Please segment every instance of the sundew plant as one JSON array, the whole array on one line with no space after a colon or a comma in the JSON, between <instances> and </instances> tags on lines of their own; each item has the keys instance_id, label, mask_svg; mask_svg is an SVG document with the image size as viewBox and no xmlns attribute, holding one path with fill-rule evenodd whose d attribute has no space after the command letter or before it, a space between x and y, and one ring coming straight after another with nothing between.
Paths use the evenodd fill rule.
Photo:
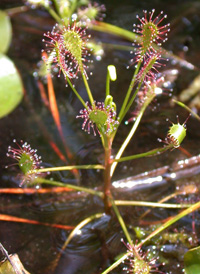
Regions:
<instances>
[{"instance_id":1,"label":"sundew plant","mask_svg":"<svg viewBox=\"0 0 200 274\"><path fill-rule=\"evenodd\" d=\"M56 22L53 28L44 34L43 40L44 48L42 52L43 67L48 81L52 81L51 76L57 74L60 79L64 77L66 88L70 88L81 103L82 107L75 117L80 124L80 129L84 130L86 134L90 134L101 141L104 158L103 163L76 165L59 166L44 168L36 150L31 148L29 144L14 140L14 145L9 147L7 156L16 160L22 174L20 178L20 187L35 186L39 188L45 185L68 188L74 191L89 193L102 199L104 206L104 211L93 215L83 220L72 230L62 248L63 251L75 235L87 224L107 214L111 216L115 214L123 232L122 247L126 246L127 252L119 255L115 262L103 270L102 274L108 273L122 264L124 273L144 274L155 273L165 273L161 271L164 263L159 261L159 257L146 248L146 243L184 216L199 208L200 204L187 205L185 210L158 226L143 239L132 240L129 229L120 212L118 205L135 206L134 201L121 201L114 199L112 191L112 174L117 173L118 163L146 157L158 156L168 150L172 151L180 146L186 135L186 122L171 124L165 138L160 142L159 146L151 150L139 154L129 155L127 151L125 156L123 155L128 145L133 138L146 110L155 100L157 96L162 96L164 90L165 96L170 94L163 87L164 80L162 74L162 69L168 61L165 52L162 47L163 43L167 40L171 25L167 21L167 15L154 9L149 11L144 10L142 16L136 16L133 25L134 41L132 45L133 57L127 65L134 71L127 90L120 91L124 96L121 106L117 108L110 83L117 80L117 72L115 66L111 63L107 68L107 76L105 86L104 100L98 101L94 98L94 93L91 89L88 68L91 62L91 56L95 53L96 45L91 42L90 29L98 30L100 26L109 32L120 32L118 28L105 23L101 25L97 24L97 20L103 20L105 7L90 3L86 6L81 4L77 1L65 1L70 5L63 5L63 1L55 1L54 6L47 0L39 1L30 0L28 4L36 6L40 5L47 9ZM49 173L66 170L71 171L74 177L79 176L77 171L83 169L91 169L100 170L103 174L102 187L98 190L77 185L69 184L48 179ZM126 115L131 112L134 114L132 127L116 153L113 154L113 145L115 137L123 126ZM76 86L77 78L82 78L88 99L84 100ZM168 207L182 208L181 205L167 204ZM152 208L159 205L155 203L151 203ZM160 201L159 206L167 206ZM141 201L141 205L147 205L147 203ZM61 138L64 138L61 131Z\"/></svg>"}]
</instances>

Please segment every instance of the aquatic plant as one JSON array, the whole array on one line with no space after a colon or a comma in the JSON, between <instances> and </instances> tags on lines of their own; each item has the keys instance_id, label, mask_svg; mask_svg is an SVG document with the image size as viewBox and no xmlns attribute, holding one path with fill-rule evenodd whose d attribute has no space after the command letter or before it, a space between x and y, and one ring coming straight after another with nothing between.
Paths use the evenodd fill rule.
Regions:
<instances>
[{"instance_id":1,"label":"aquatic plant","mask_svg":"<svg viewBox=\"0 0 200 274\"><path fill-rule=\"evenodd\" d=\"M129 253L128 262L129 260L129 266L126 268L125 266L124 271L125 269L127 273L142 274L159 273L163 273L159 271L158 272L157 260L158 258L154 258L154 257L150 259L147 257L150 257L150 253L142 251L142 249L141 248L137 246L131 245L128 243L129 244L125 244L128 250L127 250Z\"/></svg>"},{"instance_id":2,"label":"aquatic plant","mask_svg":"<svg viewBox=\"0 0 200 274\"><path fill-rule=\"evenodd\" d=\"M50 40L43 40L46 44L47 48L47 52L50 53L50 57L47 61L54 64L60 68L65 77L76 78L79 71L87 76L85 69L88 67L84 64L87 60L86 57L90 54L88 49L86 48L86 44L90 36L86 34L86 30L81 28L77 26L76 21L72 25L68 24L68 26L63 25L61 26L57 24L54 27L52 31L43 35Z\"/></svg>"},{"instance_id":3,"label":"aquatic plant","mask_svg":"<svg viewBox=\"0 0 200 274\"><path fill-rule=\"evenodd\" d=\"M163 65L163 61L168 61L163 55L161 44L167 40L167 35L169 31L169 24L162 25L167 16L162 12L154 18L155 9L149 12L144 11L144 17L137 16L141 24L134 24L134 32L136 33L134 45L135 56L130 62L132 68L135 64L133 75L128 88L124 95L124 99L121 106L117 109L113 96L111 96L110 81L116 81L116 69L113 65L108 66L106 82L105 97L104 101L95 102L88 80L87 68L88 57L91 53L88 47L88 40L91 36L87 34L87 27L95 28L95 18L100 9L96 4L94 5L89 4L87 8L77 6L76 14L72 8L61 12L60 6L57 13L53 12L52 7L46 4L42 3L47 9L57 22L51 31L44 34L46 47L44 51L49 55L43 58L49 69L58 69L58 76L64 75L65 80L79 100L83 106L76 118L83 118L82 129L88 133L92 133L101 139L102 145L104 152L104 159L102 164L66 165L61 167L41 168L41 159L37 155L35 150L25 143L21 146L17 144L18 148L9 147L7 156L16 160L22 172L26 177L22 179L20 187L26 184L33 186L35 184L48 184L58 186L67 187L76 191L83 191L99 197L104 201L104 212L108 214L115 213L121 227L128 242L127 247L127 252L120 257L117 261L106 269L103 274L108 273L120 264L125 260L129 260L129 265L128 269L124 269L127 273L140 274L149 274L154 272L161 273L157 264L157 258L148 259L148 254L141 250L144 244L179 219L200 207L198 203L178 214L153 231L144 239L139 243L132 238L126 224L123 219L117 206L125 204L128 201L116 201L113 197L111 187L111 180L118 163L140 158L159 155L168 150L179 147L182 143L186 135L186 130L185 126L186 122L182 125L178 122L170 127L162 146L146 152L122 157L127 146L134 135L148 106L152 103L156 96L161 95L163 91L162 87L163 79L160 69ZM74 177L79 169L99 169L103 171L104 182L101 191L82 187L77 185L63 183L43 178L42 174L50 172L67 170L74 171ZM132 107L135 102L137 103L134 109L135 113L132 126L122 145L114 156L112 149L115 137L125 117ZM71 233L62 248L64 250L78 230L88 223L98 218L102 217L105 213L97 213L81 221ZM89 100L84 100L83 96L76 88L75 84L79 74L81 75ZM47 71L49 77L51 71ZM81 21L76 22L74 18ZM68 19L66 15L71 15ZM156 206L155 202L152 206ZM178 206L174 208L182 208ZM94 23L94 26L89 25Z\"/></svg>"},{"instance_id":4,"label":"aquatic plant","mask_svg":"<svg viewBox=\"0 0 200 274\"><path fill-rule=\"evenodd\" d=\"M17 146L17 148L9 146L8 149L7 157L8 157L12 158L17 161L17 163L16 163L19 167L23 174L23 176L21 176L21 181L20 186L22 186L25 184L31 184L38 176L42 176L42 175L39 171L35 173L30 173L32 172L41 168L42 168L41 163L42 163L41 158L42 157L37 155L37 149L32 149L30 145L26 142L20 141L21 145L14 139L13 141Z\"/></svg>"},{"instance_id":5,"label":"aquatic plant","mask_svg":"<svg viewBox=\"0 0 200 274\"><path fill-rule=\"evenodd\" d=\"M170 128L166 138L167 143L169 143L173 144L174 148L178 148L182 142L186 135L186 131L185 124L184 122L182 125L179 123L175 124L172 124L172 126Z\"/></svg>"},{"instance_id":6,"label":"aquatic plant","mask_svg":"<svg viewBox=\"0 0 200 274\"><path fill-rule=\"evenodd\" d=\"M99 134L101 137L101 134L105 134L109 135L115 130L118 123L116 116L116 112L114 108L109 105L107 106L102 102L94 102L93 106L91 107L87 101L86 104L87 108L82 110L80 110L80 115L77 115L76 118L83 118L84 120L82 127L82 129L90 133L92 127L92 129L95 137L96 135L96 130ZM96 129L97 130L94 129L96 125Z\"/></svg>"},{"instance_id":7,"label":"aquatic plant","mask_svg":"<svg viewBox=\"0 0 200 274\"><path fill-rule=\"evenodd\" d=\"M82 21L87 23L89 20L89 22L101 21L105 18L105 13L106 9L104 5L100 5L96 2L93 3L89 2L87 6L81 6L77 11L77 17L78 21Z\"/></svg>"},{"instance_id":8,"label":"aquatic plant","mask_svg":"<svg viewBox=\"0 0 200 274\"><path fill-rule=\"evenodd\" d=\"M159 26L166 17L167 19L167 15L163 15L163 11L157 16L153 19L154 14L155 10L154 9L148 13L145 9L144 13L144 17L140 18L141 17L137 16L141 24L134 24L133 27L134 27L133 31L136 33L141 35L141 40L137 43L138 47L136 50L137 62L142 61L149 55L151 56L152 53L156 53L157 49L156 45L159 46L167 40L167 36L169 31L170 31L169 27L170 25L169 23L161 26Z\"/></svg>"}]
</instances>

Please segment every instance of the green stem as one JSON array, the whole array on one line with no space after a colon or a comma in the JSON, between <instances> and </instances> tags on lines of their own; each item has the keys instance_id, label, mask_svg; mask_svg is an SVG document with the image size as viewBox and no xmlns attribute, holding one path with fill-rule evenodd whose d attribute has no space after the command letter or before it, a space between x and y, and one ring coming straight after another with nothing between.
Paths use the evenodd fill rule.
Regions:
<instances>
[{"instance_id":1,"label":"green stem","mask_svg":"<svg viewBox=\"0 0 200 274\"><path fill-rule=\"evenodd\" d=\"M174 99L171 100L180 106L184 108L189 112L197 119L200 121L200 116L193 111L191 110L193 109L191 109L182 102L178 101Z\"/></svg>"},{"instance_id":2,"label":"green stem","mask_svg":"<svg viewBox=\"0 0 200 274\"><path fill-rule=\"evenodd\" d=\"M106 274L113 270L114 269L119 265L125 261L131 254L131 252L127 252L127 253L123 255L115 262L108 268L101 273L102 274Z\"/></svg>"},{"instance_id":3,"label":"green stem","mask_svg":"<svg viewBox=\"0 0 200 274\"><path fill-rule=\"evenodd\" d=\"M145 243L152 238L165 229L180 219L198 209L199 207L200 209L200 202L198 202L180 213L174 217L173 217L163 225L154 231L145 239L141 241L142 242L137 245L137 248L139 248ZM114 269L129 257L131 254L132 253L128 252L122 256L114 263L111 266L101 273L102 274L106 274L108 273Z\"/></svg>"},{"instance_id":4,"label":"green stem","mask_svg":"<svg viewBox=\"0 0 200 274\"><path fill-rule=\"evenodd\" d=\"M49 13L55 20L56 22L62 25L63 25L63 23L61 19L57 13L49 6L45 6L46 9Z\"/></svg>"},{"instance_id":5,"label":"green stem","mask_svg":"<svg viewBox=\"0 0 200 274\"><path fill-rule=\"evenodd\" d=\"M107 33L114 35L116 35L129 40L131 41L135 41L136 40L137 42L141 42L141 37L132 32L121 28L108 23L102 22L96 22L96 24L90 24L89 27L91 29L102 32Z\"/></svg>"},{"instance_id":6,"label":"green stem","mask_svg":"<svg viewBox=\"0 0 200 274\"><path fill-rule=\"evenodd\" d=\"M81 72L84 83L88 96L88 97L90 101L91 105L94 105L94 101L90 88L84 72L84 71L81 70Z\"/></svg>"},{"instance_id":7,"label":"green stem","mask_svg":"<svg viewBox=\"0 0 200 274\"><path fill-rule=\"evenodd\" d=\"M199 208L200 208L200 202L198 202L183 211L175 216L176 217L173 217L168 221L162 225L157 229L151 233L148 237L141 241L141 243L137 245L140 247L146 242L148 241L155 236L173 224L185 216L191 213Z\"/></svg>"},{"instance_id":8,"label":"green stem","mask_svg":"<svg viewBox=\"0 0 200 274\"><path fill-rule=\"evenodd\" d=\"M123 119L128 111L132 105L141 87L143 82L141 81L138 86L130 100L127 106L126 105L126 109L124 111L122 118Z\"/></svg>"},{"instance_id":9,"label":"green stem","mask_svg":"<svg viewBox=\"0 0 200 274\"><path fill-rule=\"evenodd\" d=\"M71 19L72 14L74 13L77 7L77 0L75 0L71 1L72 5L71 3L69 18Z\"/></svg>"},{"instance_id":10,"label":"green stem","mask_svg":"<svg viewBox=\"0 0 200 274\"><path fill-rule=\"evenodd\" d=\"M191 206L192 205L186 204L176 204L162 203L154 202L138 201L133 201L119 200L115 200L115 205L120 206L139 206L150 207L167 208L171 208L178 209L187 208Z\"/></svg>"},{"instance_id":11,"label":"green stem","mask_svg":"<svg viewBox=\"0 0 200 274\"><path fill-rule=\"evenodd\" d=\"M114 158L113 163L111 169L111 177L112 177L114 172L117 165L117 160L120 159L120 158L128 144L129 143L137 128L143 115L143 114L141 111L137 118L133 125L133 126L124 142L123 143L116 155L115 160Z\"/></svg>"},{"instance_id":12,"label":"green stem","mask_svg":"<svg viewBox=\"0 0 200 274\"><path fill-rule=\"evenodd\" d=\"M74 236L77 235L81 228L82 228L89 223L98 218L104 217L105 213L98 213L96 214L95 214L87 218L82 221L72 230L67 239L62 247L62 250L65 250L67 246Z\"/></svg>"},{"instance_id":13,"label":"green stem","mask_svg":"<svg viewBox=\"0 0 200 274\"><path fill-rule=\"evenodd\" d=\"M90 23L89 28L94 30L97 31L111 34L112 35L116 35L120 37L124 38L132 42L136 41L137 42L141 43L141 39L143 39L138 35L137 35L131 31L126 30L117 26L115 26L111 24L103 22L96 22L96 24L91 24ZM177 61L181 66L186 68L190 70L194 70L194 69L198 70L198 68L194 66L194 65L179 57L162 48L161 48L154 43L152 46L157 50L161 50L162 54L167 57Z\"/></svg>"},{"instance_id":14,"label":"green stem","mask_svg":"<svg viewBox=\"0 0 200 274\"><path fill-rule=\"evenodd\" d=\"M157 148L150 151L139 154L137 154L129 156L123 157L119 159L114 159L113 162L122 162L136 159L146 157L157 155L158 155L164 152L169 149L172 149L174 147L173 144L170 144L161 148Z\"/></svg>"},{"instance_id":15,"label":"green stem","mask_svg":"<svg viewBox=\"0 0 200 274\"><path fill-rule=\"evenodd\" d=\"M110 96L110 76L108 71L107 70L106 84L106 98L109 94Z\"/></svg>"},{"instance_id":16,"label":"green stem","mask_svg":"<svg viewBox=\"0 0 200 274\"><path fill-rule=\"evenodd\" d=\"M124 115L125 117L125 109L127 106L128 101L130 97L133 87L134 87L136 75L137 75L141 65L141 62L138 63L132 78L125 98L119 113L119 123L121 123L121 120L122 122Z\"/></svg>"},{"instance_id":17,"label":"green stem","mask_svg":"<svg viewBox=\"0 0 200 274\"><path fill-rule=\"evenodd\" d=\"M82 97L81 97L76 89L75 89L70 80L66 75L64 71L63 72L68 83L71 88L79 100L86 109L88 108L85 102Z\"/></svg>"},{"instance_id":18,"label":"green stem","mask_svg":"<svg viewBox=\"0 0 200 274\"><path fill-rule=\"evenodd\" d=\"M156 95L154 91L154 88L156 87L150 87L148 91L147 90L146 100L145 100L141 109L128 135L117 153L116 157L115 158L114 162L111 168L111 178L117 165L117 163L124 151L127 146L135 133L136 130L146 109L148 106L152 101ZM132 98L135 96L136 96L138 89L139 91L139 85L138 88L134 94Z\"/></svg>"},{"instance_id":19,"label":"green stem","mask_svg":"<svg viewBox=\"0 0 200 274\"><path fill-rule=\"evenodd\" d=\"M133 243L130 236L125 224L125 223L116 205L114 200L111 197L110 200L112 204L113 209L117 217L120 224L125 235L127 239L127 240L132 247L132 245Z\"/></svg>"},{"instance_id":20,"label":"green stem","mask_svg":"<svg viewBox=\"0 0 200 274\"><path fill-rule=\"evenodd\" d=\"M100 218L104 216L104 213L99 213L95 214L87 218L82 221L72 230L67 239L62 247L61 251L58 255L56 259L55 261L54 259L54 265L57 265L61 256L63 252L67 247L69 243L73 238L76 235L80 234L80 230L86 225L94 220L98 218Z\"/></svg>"},{"instance_id":21,"label":"green stem","mask_svg":"<svg viewBox=\"0 0 200 274\"><path fill-rule=\"evenodd\" d=\"M82 104L86 109L88 108L85 102L81 96L80 96L78 92L72 84L64 68L61 66L61 69L65 78L67 81L67 82L74 93Z\"/></svg>"},{"instance_id":22,"label":"green stem","mask_svg":"<svg viewBox=\"0 0 200 274\"><path fill-rule=\"evenodd\" d=\"M144 81L146 74L147 76L148 71L145 71L141 76L140 81L137 88L134 93L125 109L123 114L121 118L123 119L126 114L132 105L142 85ZM146 108L155 96L154 91L148 99L148 96L145 102L144 101L144 106L146 106ZM141 65L142 60L137 64L140 65ZM154 89L154 87L151 88ZM149 88L150 90L152 89L150 88ZM147 92L150 93L150 91Z\"/></svg>"},{"instance_id":23,"label":"green stem","mask_svg":"<svg viewBox=\"0 0 200 274\"><path fill-rule=\"evenodd\" d=\"M102 42L101 44L103 48L107 48L113 50L118 50L129 51L129 52L133 50L133 46L124 45L118 44L114 44L106 42Z\"/></svg>"},{"instance_id":24,"label":"green stem","mask_svg":"<svg viewBox=\"0 0 200 274\"><path fill-rule=\"evenodd\" d=\"M34 180L33 184L47 184L55 186L64 187L75 190L76 191L80 191L88 193L93 195L100 196L98 197L103 198L103 193L99 191L96 191L92 189L90 189L83 187L73 185L69 184L66 184L58 181L54 181L46 179L39 177Z\"/></svg>"},{"instance_id":25,"label":"green stem","mask_svg":"<svg viewBox=\"0 0 200 274\"><path fill-rule=\"evenodd\" d=\"M27 6L20 6L18 7L11 8L7 9L4 9L4 13L5 12L11 17L16 14L19 13L26 12L31 8Z\"/></svg>"},{"instance_id":26,"label":"green stem","mask_svg":"<svg viewBox=\"0 0 200 274\"><path fill-rule=\"evenodd\" d=\"M59 14L59 6L57 0L53 0L53 3L57 13Z\"/></svg>"},{"instance_id":27,"label":"green stem","mask_svg":"<svg viewBox=\"0 0 200 274\"><path fill-rule=\"evenodd\" d=\"M48 168L44 168L32 170L27 174L41 173L45 173L55 171L74 170L72 169L104 169L104 166L102 165L98 165L99 164L95 165L80 165L64 166Z\"/></svg>"}]
</instances>

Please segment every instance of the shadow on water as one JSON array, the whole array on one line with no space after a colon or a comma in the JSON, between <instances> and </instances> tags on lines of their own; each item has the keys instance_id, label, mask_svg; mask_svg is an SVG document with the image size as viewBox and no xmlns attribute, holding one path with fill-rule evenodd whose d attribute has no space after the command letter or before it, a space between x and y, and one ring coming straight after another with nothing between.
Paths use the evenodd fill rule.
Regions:
<instances>
[{"instance_id":1,"label":"shadow on water","mask_svg":"<svg viewBox=\"0 0 200 274\"><path fill-rule=\"evenodd\" d=\"M3 167L9 165L11 160L6 157L7 147L12 144L13 139L28 141L32 147L37 149L42 158L44 166L57 166L65 164L56 154L50 145L50 141L54 140L57 146L64 152L63 146L51 116L41 99L37 81L33 76L40 58L41 50L44 46L41 41L43 33L51 29L54 22L44 10L31 10L25 13L15 15L12 19L13 27L13 40L8 54L15 62L21 74L26 92L23 102L13 113L0 120L0 148L1 188L18 187L20 180L18 166L10 166L8 170ZM171 26L169 41L165 44L165 48L198 67L199 53L200 5L198 1L155 1L112 1L107 4L107 14L106 21L131 30L137 13L141 14L143 9L149 10L154 8L158 11L163 10L168 16ZM86 225L72 240L62 254L54 273L59 274L96 274L100 273L113 262L119 254L125 252L126 248L121 241L124 236L116 217L104 215L103 217ZM103 212L104 208L101 199L90 195L78 193L54 193L26 195L0 194L0 213L43 222L74 226L92 214ZM0 240L9 253L17 253L25 266L31 273L39 274L51 273L63 244L69 235L69 231L46 226L0 221ZM55 76L55 87L65 139L74 157L72 161L81 164L102 162L103 156L99 140L91 135L86 134L80 130L81 125L80 120L74 118L82 107L68 88L64 88L63 79L59 82ZM164 139L169 125L165 120L167 116L175 123L177 113L181 122L185 121L189 113L180 108L170 105L167 96L158 99L159 105L155 102L156 110L149 109L141 122L141 126L128 148L128 154L139 153L157 147L157 138ZM129 52L111 48L109 45L105 45L105 54L100 62L95 59L91 68L93 75L90 79L90 83L95 99L102 100L105 89L106 69L108 64L115 64L118 72L118 81L112 85L112 93L119 106L132 74L132 68L128 71L126 67L131 57ZM118 199L157 201L173 192L183 184L196 185L197 189L199 180L198 171L195 177L189 169L188 176L183 175L180 179L168 181L162 184L138 189L120 190L113 189L114 196ZM172 167L177 161L188 157L180 149L172 152L168 152L158 157L132 161L125 164L119 164L118 169L113 179L115 181L166 166ZM183 256L187 249L183 243L166 242L164 251L160 252L163 242L158 238L157 251L162 261L166 263L162 268L162 272L181 274L183 267ZM181 91L187 87L198 73L196 69L191 70L181 66L171 58L164 70L168 73L173 69L177 69L179 76L170 83L174 90L174 95L178 96ZM120 209L129 228L132 238L136 239L136 227L140 225L140 216L147 211L145 207L124 207ZM199 151L199 124L191 117L188 123L188 136L182 147L192 155L197 155ZM98 171L80 171L80 185L87 186L101 188L102 184L102 173ZM143 224L143 228L148 231L149 224L166 219L174 212L170 210L156 209L149 213ZM114 43L130 46L129 42L104 34L93 33L97 40L101 39L106 44ZM78 184L71 172L59 172L48 176L56 180ZM181 231L192 235L191 221L194 216L189 215L180 222ZM117 137L114 146L114 153L122 142L131 126L122 125L123 129ZM3 0L1 6L5 8L17 6L18 2ZM82 82L78 80L75 87L84 94L84 87ZM197 239L199 228L199 213L195 213ZM112 273L124 273L122 266L115 269ZM193 195L185 198L197 200L198 190ZM155 242L151 241L150 246L155 246ZM132 116L129 112L127 119ZM174 232L173 228L169 231Z\"/></svg>"}]
</instances>

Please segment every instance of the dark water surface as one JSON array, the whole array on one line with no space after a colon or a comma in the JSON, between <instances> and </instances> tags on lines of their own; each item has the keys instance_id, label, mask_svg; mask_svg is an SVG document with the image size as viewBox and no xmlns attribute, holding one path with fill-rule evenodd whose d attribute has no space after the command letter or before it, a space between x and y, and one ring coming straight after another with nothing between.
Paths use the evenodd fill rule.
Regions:
<instances>
[{"instance_id":1,"label":"dark water surface","mask_svg":"<svg viewBox=\"0 0 200 274\"><path fill-rule=\"evenodd\" d=\"M44 10L32 10L12 16L13 32L13 40L8 53L9 57L13 59L21 74L26 94L23 101L15 111L6 117L0 120L0 154L1 188L17 187L20 182L18 166L13 166L8 169L3 168L14 161L6 157L7 149L14 139L27 141L32 147L37 149L42 158L44 167L59 166L65 164L55 153L49 143L52 139L65 155L64 148L51 116L41 99L37 80L33 75L41 56L43 32L51 30L54 22ZM104 215L103 217L86 225L81 231L79 235L75 236L63 253L54 272L57 256L69 234L66 230L44 226L0 221L0 240L9 253L17 253L27 270L33 274L55 273L60 274L95 274L100 273L115 261L115 257L127 250L121 240L124 236L120 226L115 216ZM155 8L158 14L162 9L168 16L168 20L171 24L171 31L169 35L169 41L164 45L165 49L186 60L198 68L199 64L200 26L200 1L156 1L137 1L129 0L119 1L102 1L107 7L107 14L106 21L132 31L132 26L136 21L136 14L142 14L142 10ZM83 194L50 193L46 194L22 195L0 194L0 213L37 221L51 223L75 226L85 218L104 211L103 204L99 198ZM75 118L81 107L80 103L65 85L62 78L59 82L56 76L54 82L64 135L68 146L74 157L73 162L79 164L94 163L102 163L103 157L103 151L98 138L81 131L81 120ZM118 49L113 50L109 44L131 46L130 42L105 34L92 33L97 41L101 40L105 43L104 54L101 61L95 60L90 69L94 72L89 81L96 100L103 100L105 89L106 69L108 64L116 64L118 79L110 88L118 107L122 101L133 72L133 68L127 71L126 67L132 57L129 52ZM126 155L143 152L159 146L157 138L164 139L170 123L166 121L166 117L176 123L178 114L181 124L188 117L188 113L179 107L175 107L169 104L169 96L164 96L157 101L148 109L134 138L128 147ZM113 179L114 181L165 166L171 166L179 160L187 158L182 150L174 150L158 157L132 161L125 164L119 164ZM174 192L177 186L181 187L183 184L196 185L198 190L199 176L190 173L189 177L171 181L160 186L132 191L122 191L112 190L117 199L126 199L156 201ZM160 256L165 265L159 268L165 273L179 274L183 273L183 256L187 249L186 244L167 240L157 239L156 251ZM182 90L186 88L199 73L198 69L191 69L176 62L172 57L163 69L169 78L173 69L178 70L177 78L172 80L173 94L178 96ZM88 187L101 187L103 177L100 171L80 171L80 181L75 180L73 174L69 172L60 172L52 174L48 177L62 182L78 184ZM200 139L199 122L191 117L187 124L187 137L182 147L193 156L200 153ZM147 209L138 207L122 207L121 212L128 227L132 238L136 239L134 227L139 226L139 218ZM187 233L189 238L192 234L192 221L195 220L196 228L196 246L199 241L199 212L186 217L179 222L178 232ZM173 210L155 209L147 218L147 222L160 221L174 214ZM126 136L132 124L127 126L123 125L116 138L113 149L114 155ZM0 4L1 9L16 7L21 2L2 0ZM78 80L76 86L81 95L86 93L82 81ZM192 202L198 200L198 192L184 199ZM111 273L125 273L123 265L115 269ZM169 232L177 232L175 225ZM152 241L149 245L152 249L156 243ZM125 119L132 117L130 112ZM174 199L170 202L181 202ZM143 228L148 230L148 225Z\"/></svg>"}]
</instances>

